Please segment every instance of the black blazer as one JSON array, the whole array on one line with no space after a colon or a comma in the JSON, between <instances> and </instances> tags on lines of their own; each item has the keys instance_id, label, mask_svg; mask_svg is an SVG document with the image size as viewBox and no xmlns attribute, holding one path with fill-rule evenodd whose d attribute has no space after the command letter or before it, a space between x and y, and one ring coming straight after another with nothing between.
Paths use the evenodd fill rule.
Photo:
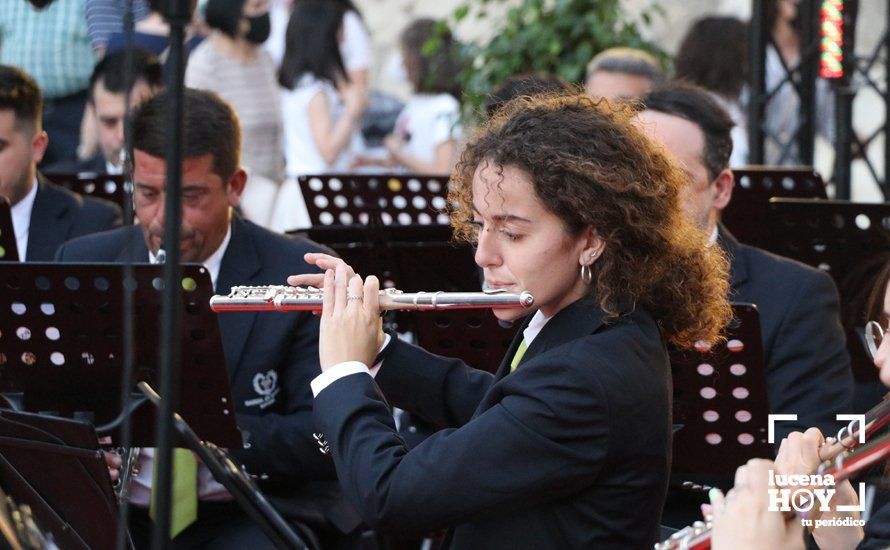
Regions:
<instances>
[{"instance_id":1,"label":"black blazer","mask_svg":"<svg viewBox=\"0 0 890 550\"><path fill-rule=\"evenodd\" d=\"M320 453L313 437L312 398L309 381L320 373L318 361L318 320L308 312L290 314L246 312L218 316L239 428L249 433L250 449L230 449L252 474L269 476L261 484L267 496L271 496L283 514L322 528L332 526L344 532L350 532L361 523L353 508L343 499L336 482L332 460ZM329 252L310 241L298 238L288 239L235 216L232 221L232 236L222 261L217 283L217 293L227 293L231 286L246 285L285 284L287 275L317 271L303 260L304 252ZM57 260L73 262L148 262L148 249L139 226L131 226L67 242L59 251Z\"/></svg>"},{"instance_id":2,"label":"black blazer","mask_svg":"<svg viewBox=\"0 0 890 550\"><path fill-rule=\"evenodd\" d=\"M45 262L52 261L59 246L66 241L78 237L119 227L122 222L121 209L116 205L106 200L84 197L52 183L38 172L38 187L31 213L26 258L29 262Z\"/></svg>"},{"instance_id":3,"label":"black blazer","mask_svg":"<svg viewBox=\"0 0 890 550\"><path fill-rule=\"evenodd\" d=\"M719 231L719 242L731 259L731 301L755 303L759 311L766 366L766 377L770 412L778 414L798 414L798 421L784 421L776 424L776 439L777 443L791 431L803 431L810 427L818 427L827 435L836 433L842 424L835 420L835 413L851 413L854 382L839 313L839 299L835 285L828 275L803 264L738 242L722 225Z\"/></svg>"},{"instance_id":4,"label":"black blazer","mask_svg":"<svg viewBox=\"0 0 890 550\"><path fill-rule=\"evenodd\" d=\"M315 398L315 419L329 443L343 490L370 526L411 535L453 526L449 539L451 548L650 548L657 538L660 512L667 485L671 435L669 360L656 322L641 309L607 325L602 309L585 299L569 306L552 318L532 343L515 372L509 373L509 363L523 335L518 335L495 376L396 340L391 343L376 380L362 373L335 380ZM431 436L409 452L396 430L383 396L392 404L448 428Z\"/></svg>"}]
</instances>

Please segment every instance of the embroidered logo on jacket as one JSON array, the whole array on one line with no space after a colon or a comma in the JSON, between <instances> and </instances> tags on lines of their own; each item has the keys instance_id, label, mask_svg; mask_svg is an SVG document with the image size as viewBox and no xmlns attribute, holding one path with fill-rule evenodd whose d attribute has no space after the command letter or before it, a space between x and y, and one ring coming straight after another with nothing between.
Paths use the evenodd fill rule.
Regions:
<instances>
[{"instance_id":1,"label":"embroidered logo on jacket","mask_svg":"<svg viewBox=\"0 0 890 550\"><path fill-rule=\"evenodd\" d=\"M263 409L275 403L275 398L281 389L278 386L278 375L274 369L271 369L265 373L257 373L253 379L253 388L260 397L251 399L245 401L245 406L258 406Z\"/></svg>"}]
</instances>

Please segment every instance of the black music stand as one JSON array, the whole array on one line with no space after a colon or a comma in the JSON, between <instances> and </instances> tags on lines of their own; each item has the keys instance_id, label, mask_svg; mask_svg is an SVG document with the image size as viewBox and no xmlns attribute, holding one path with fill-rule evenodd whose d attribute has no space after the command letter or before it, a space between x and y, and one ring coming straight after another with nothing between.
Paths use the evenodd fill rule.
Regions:
<instances>
[{"instance_id":1,"label":"black music stand","mask_svg":"<svg viewBox=\"0 0 890 550\"><path fill-rule=\"evenodd\" d=\"M293 550L306 549L306 545L281 516L264 497L252 479L246 472L226 451L211 443L203 441L190 427L178 413L174 413L174 424L177 432L187 448L194 452L208 468L216 481L224 486L247 514L261 529L277 547L283 550ZM160 406L161 398L147 383L139 382L139 388L155 406Z\"/></svg>"},{"instance_id":2,"label":"black music stand","mask_svg":"<svg viewBox=\"0 0 890 550\"><path fill-rule=\"evenodd\" d=\"M0 262L18 262L19 258L16 238L12 221L10 204L5 197L0 196Z\"/></svg>"},{"instance_id":3,"label":"black music stand","mask_svg":"<svg viewBox=\"0 0 890 550\"><path fill-rule=\"evenodd\" d=\"M450 221L446 212L448 185L448 176L440 176L405 174L327 174L299 176L298 181L313 227L324 226L377 225L448 225Z\"/></svg>"},{"instance_id":4,"label":"black music stand","mask_svg":"<svg viewBox=\"0 0 890 550\"><path fill-rule=\"evenodd\" d=\"M734 169L735 185L730 203L721 213L721 221L738 240L746 244L763 248L767 247L772 238L768 222L769 200L774 197L818 199L827 199L825 185L820 175L809 167L799 167L785 168L769 166L746 166L739 169Z\"/></svg>"},{"instance_id":5,"label":"black music stand","mask_svg":"<svg viewBox=\"0 0 890 550\"><path fill-rule=\"evenodd\" d=\"M157 384L158 347L163 265L132 265L132 278L126 279L123 264L63 264L15 263L0 266L0 390L21 399L24 410L85 419L96 425L98 430L118 440L117 422L121 422L120 393L124 350L121 329L124 312L124 284L133 291L136 342L133 387L139 380ZM225 447L241 447L242 439L236 423L218 322L208 305L213 288L205 266L184 265L182 282L184 310L181 319L182 412L204 438ZM132 403L132 446L154 446L154 410L141 398Z\"/></svg>"},{"instance_id":6,"label":"black music stand","mask_svg":"<svg viewBox=\"0 0 890 550\"><path fill-rule=\"evenodd\" d=\"M50 535L58 548L73 549L114 548L119 524L117 506L106 464L101 451L96 433L91 424L74 420L0 409L0 483L19 505L29 505L40 531Z\"/></svg>"},{"instance_id":7,"label":"black music stand","mask_svg":"<svg viewBox=\"0 0 890 550\"><path fill-rule=\"evenodd\" d=\"M885 390L877 381L877 371L866 351L862 336L863 318L868 294L873 287L880 270L890 259L890 203L856 203L845 201L812 201L788 199L773 199L770 204L769 225L776 237L767 248L773 252L792 258L827 272L834 279L840 294L844 322L854 375L860 386L856 392L865 392L858 401L869 403L878 400Z\"/></svg>"},{"instance_id":8,"label":"black music stand","mask_svg":"<svg viewBox=\"0 0 890 550\"><path fill-rule=\"evenodd\" d=\"M117 204L124 211L126 207L126 201L131 200L123 175L100 174L93 172L82 172L78 173L54 173L46 176L54 183L82 195L107 200Z\"/></svg>"},{"instance_id":9,"label":"black music stand","mask_svg":"<svg viewBox=\"0 0 890 550\"><path fill-rule=\"evenodd\" d=\"M727 341L710 350L703 348L692 351L672 350L671 357L674 392L674 423L683 426L673 435L673 472L715 475L733 475L737 467L754 458L773 457L773 445L767 442L767 426L769 410L765 376L765 367L757 307L751 304L733 303L734 321L726 331Z\"/></svg>"}]
</instances>

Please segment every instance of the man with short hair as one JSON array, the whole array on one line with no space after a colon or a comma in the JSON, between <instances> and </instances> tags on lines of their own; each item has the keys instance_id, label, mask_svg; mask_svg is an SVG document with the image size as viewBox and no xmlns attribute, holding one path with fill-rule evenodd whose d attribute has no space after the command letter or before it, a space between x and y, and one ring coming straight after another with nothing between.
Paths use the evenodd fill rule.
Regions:
<instances>
[{"instance_id":1,"label":"man with short hair","mask_svg":"<svg viewBox=\"0 0 890 550\"><path fill-rule=\"evenodd\" d=\"M121 225L121 212L117 206L105 201L83 197L53 184L37 171L37 165L43 157L48 143L48 137L41 124L42 94L35 81L23 71L15 67L0 65L0 195L6 198L12 206L12 219L19 259L23 261L51 261L58 247L68 239L113 228Z\"/></svg>"},{"instance_id":2,"label":"man with short hair","mask_svg":"<svg viewBox=\"0 0 890 550\"><path fill-rule=\"evenodd\" d=\"M135 48L132 54L131 79L126 76L127 51L121 50L110 53L97 63L90 78L87 102L87 107L97 119L100 152L90 158L70 163L63 163L44 169L47 174L90 172L100 174L121 174L123 170L121 155L124 148L124 127L128 107L131 112L143 102L157 93L163 87L163 77L162 66L158 58L146 50ZM128 105L126 92L130 87L132 81Z\"/></svg>"},{"instance_id":3,"label":"man with short hair","mask_svg":"<svg viewBox=\"0 0 890 550\"><path fill-rule=\"evenodd\" d=\"M633 99L638 98L663 81L664 75L658 60L651 54L639 49L623 47L614 47L602 51L591 60L587 68L586 91L592 96L610 99Z\"/></svg>"},{"instance_id":4,"label":"man with short hair","mask_svg":"<svg viewBox=\"0 0 890 550\"><path fill-rule=\"evenodd\" d=\"M260 486L287 517L301 520L324 534L335 536L354 531L361 522L353 508L342 499L331 459L320 453L313 435L312 398L309 381L318 375L318 320L308 312L284 315L248 313L219 316L219 321L238 425L248 437L249 449L229 449L259 480ZM323 251L318 245L300 238L288 238L266 230L233 214L247 182L247 174L240 164L240 131L234 110L214 93L186 88L183 100L182 235L179 245L183 262L204 262L218 293L227 293L231 286L284 284L290 274L318 271L303 260L304 253ZM141 224L65 243L57 255L60 261L156 262L163 238L165 219L167 120L172 97L164 90L140 106L133 119L135 210ZM183 525L173 539L173 547L272 548L271 543L203 468L198 472L196 521L178 522L174 507L174 525ZM141 473L131 485L131 502L135 503L130 528L139 549L150 538L151 524L147 508L150 500L152 457L140 456Z\"/></svg>"},{"instance_id":5,"label":"man with short hair","mask_svg":"<svg viewBox=\"0 0 890 550\"><path fill-rule=\"evenodd\" d=\"M689 217L725 251L730 260L730 300L757 304L760 317L770 412L778 414L798 414L798 420L777 423L777 440L794 431L817 427L825 433L832 433L839 428L835 413L849 413L853 394L853 378L839 314L839 299L834 283L828 275L803 264L738 242L719 222L720 213L730 202L735 179L728 165L732 149L731 130L734 123L720 105L704 90L687 84L672 83L653 91L642 98L646 108L637 115L639 126L670 153L689 177L689 185L680 196Z\"/></svg>"},{"instance_id":6,"label":"man with short hair","mask_svg":"<svg viewBox=\"0 0 890 550\"><path fill-rule=\"evenodd\" d=\"M688 177L689 183L680 196L688 217L710 237L710 242L722 247L730 261L730 300L755 304L759 313L769 412L775 414L797 414L797 420L775 423L776 440L780 441L792 431L802 431L814 426L826 433L833 433L840 427L835 418L836 413L849 413L853 395L853 378L843 330L839 316L839 299L834 283L828 275L798 262L740 243L719 223L720 213L730 202L735 178L728 166L732 148L731 130L734 124L723 108L705 90L686 84L672 83L657 88L642 98L645 109L637 115L639 126L671 154ZM662 519L665 525L681 527L700 518L700 496L673 487L669 492ZM695 476L683 473L683 479L714 485L732 486L731 479Z\"/></svg>"}]
</instances>

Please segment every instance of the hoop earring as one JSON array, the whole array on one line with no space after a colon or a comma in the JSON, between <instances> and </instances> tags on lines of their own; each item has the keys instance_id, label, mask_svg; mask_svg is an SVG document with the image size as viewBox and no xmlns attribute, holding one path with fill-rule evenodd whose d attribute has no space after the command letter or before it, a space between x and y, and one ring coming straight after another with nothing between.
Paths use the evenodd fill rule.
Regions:
<instances>
[{"instance_id":1,"label":"hoop earring","mask_svg":"<svg viewBox=\"0 0 890 550\"><path fill-rule=\"evenodd\" d=\"M580 270L580 275L581 279L586 285L590 285L592 280L592 274L590 266L582 264Z\"/></svg>"}]
</instances>

